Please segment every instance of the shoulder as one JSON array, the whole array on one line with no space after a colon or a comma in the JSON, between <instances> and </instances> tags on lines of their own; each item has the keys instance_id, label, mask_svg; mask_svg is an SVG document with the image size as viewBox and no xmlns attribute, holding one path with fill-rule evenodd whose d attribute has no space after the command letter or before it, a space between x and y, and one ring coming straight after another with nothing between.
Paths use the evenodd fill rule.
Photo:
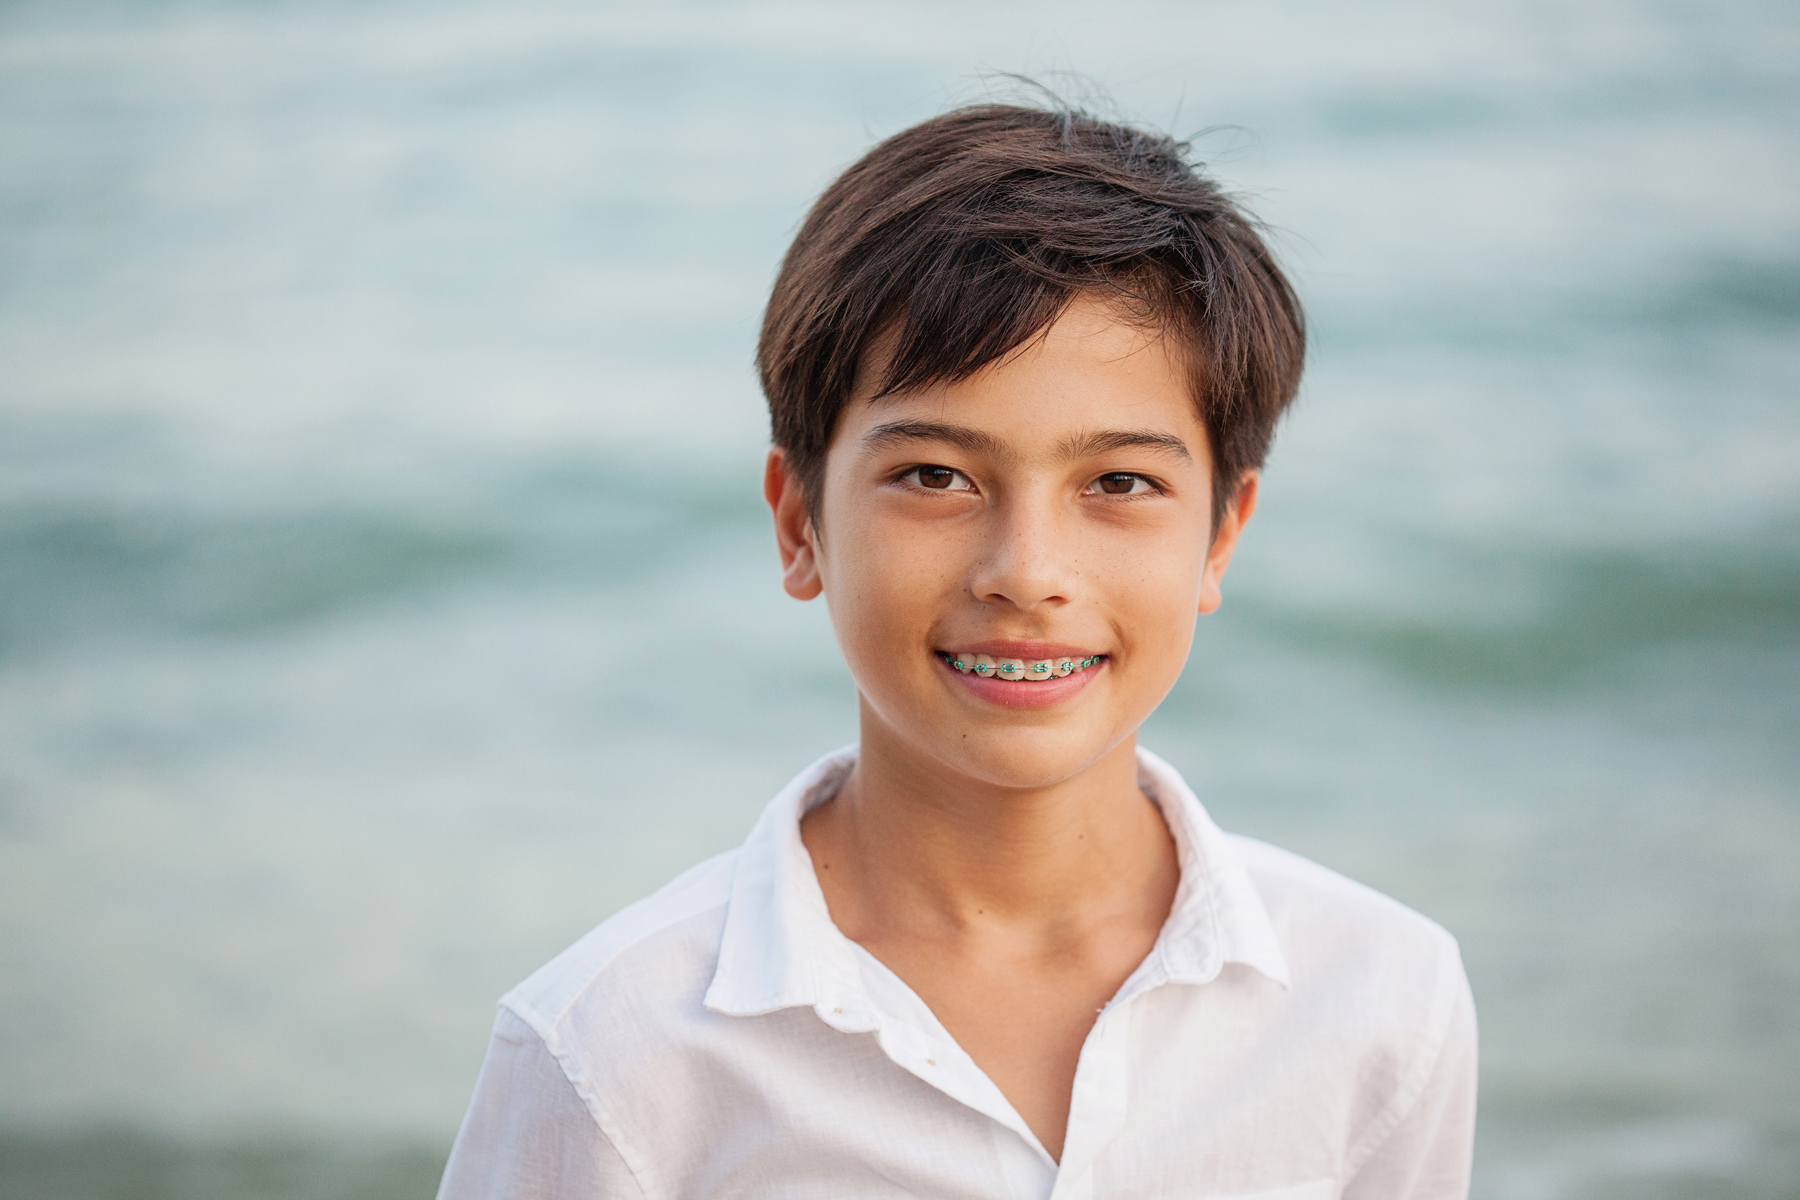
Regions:
<instances>
[{"instance_id":1,"label":"shoulder","mask_svg":"<svg viewBox=\"0 0 1800 1200\"><path fill-rule=\"evenodd\" d=\"M1455 1029L1472 1021L1472 1002L1457 940L1442 926L1392 898L1303 857L1252 838L1227 835L1267 914L1292 976L1290 1002L1294 1016L1355 1037L1346 1042L1393 1056L1394 1071L1405 1075L1428 1067Z\"/></svg>"},{"instance_id":2,"label":"shoulder","mask_svg":"<svg viewBox=\"0 0 1800 1200\"><path fill-rule=\"evenodd\" d=\"M1388 896L1296 854L1250 838L1230 835L1235 850L1269 916L1293 977L1286 1007L1289 1019L1312 1035L1313 1057L1349 1086L1340 1097L1352 1136L1345 1162L1356 1171L1434 1086L1446 1096L1474 1089L1477 1035L1473 1002L1456 939L1442 926Z\"/></svg>"},{"instance_id":3,"label":"shoulder","mask_svg":"<svg viewBox=\"0 0 1800 1200\"><path fill-rule=\"evenodd\" d=\"M1274 925L1285 950L1297 950L1309 958L1329 949L1349 953L1414 956L1434 964L1459 957L1455 938L1439 924L1378 891L1297 854L1249 837L1230 833L1227 837Z\"/></svg>"},{"instance_id":4,"label":"shoulder","mask_svg":"<svg viewBox=\"0 0 1800 1200\"><path fill-rule=\"evenodd\" d=\"M570 1025L598 1009L630 1009L674 1015L699 1005L716 967L720 937L740 850L728 851L690 869L653 894L614 914L501 998L500 1006L530 1027L555 1054L567 1040Z\"/></svg>"},{"instance_id":5,"label":"shoulder","mask_svg":"<svg viewBox=\"0 0 1800 1200\"><path fill-rule=\"evenodd\" d=\"M1442 926L1388 896L1296 854L1247 837L1228 834L1237 858L1266 911L1292 979L1282 1009L1289 1033L1308 1044L1313 1060L1347 1087L1337 1099L1355 1132L1352 1158L1359 1162L1387 1135L1446 1064L1472 1079L1476 1036L1473 1004L1456 939Z\"/></svg>"}]
</instances>

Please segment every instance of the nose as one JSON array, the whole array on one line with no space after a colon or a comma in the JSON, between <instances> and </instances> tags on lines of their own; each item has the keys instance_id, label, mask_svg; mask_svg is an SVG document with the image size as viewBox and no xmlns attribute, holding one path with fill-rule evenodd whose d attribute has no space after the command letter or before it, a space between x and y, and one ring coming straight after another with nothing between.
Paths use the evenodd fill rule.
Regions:
<instances>
[{"instance_id":1,"label":"nose","mask_svg":"<svg viewBox=\"0 0 1800 1200\"><path fill-rule=\"evenodd\" d=\"M995 507L983 531L983 544L970 574L969 587L976 600L1028 612L1067 603L1073 598L1079 574L1074 547L1052 503L1020 499Z\"/></svg>"}]
</instances>

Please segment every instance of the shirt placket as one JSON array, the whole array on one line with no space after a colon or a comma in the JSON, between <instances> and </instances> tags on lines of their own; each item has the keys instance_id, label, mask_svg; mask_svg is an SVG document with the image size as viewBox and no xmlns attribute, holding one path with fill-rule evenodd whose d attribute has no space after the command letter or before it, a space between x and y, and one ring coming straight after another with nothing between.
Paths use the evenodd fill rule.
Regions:
<instances>
[{"instance_id":1,"label":"shirt placket","mask_svg":"<svg viewBox=\"0 0 1800 1200\"><path fill-rule=\"evenodd\" d=\"M1053 1164L1029 1128L997 1086L952 1038L922 1000L884 965L860 949L852 952L876 974L878 998L860 989L858 1003L872 1010L880 1047L892 1062L965 1106L983 1114L1016 1136L1026 1157L1041 1160L1044 1172L1053 1169ZM1033 1200L1043 1200L1049 1190L1044 1186L1029 1193ZM836 1024L835 1014L827 1022Z\"/></svg>"},{"instance_id":2,"label":"shirt placket","mask_svg":"<svg viewBox=\"0 0 1800 1200\"><path fill-rule=\"evenodd\" d=\"M1093 1167L1098 1157L1122 1130L1126 1116L1130 1087L1128 1049L1134 1007L1128 997L1112 1004L1102 1011L1082 1048L1071 1095L1071 1105L1059 1168L1049 1200L1092 1200L1094 1194Z\"/></svg>"}]
</instances>

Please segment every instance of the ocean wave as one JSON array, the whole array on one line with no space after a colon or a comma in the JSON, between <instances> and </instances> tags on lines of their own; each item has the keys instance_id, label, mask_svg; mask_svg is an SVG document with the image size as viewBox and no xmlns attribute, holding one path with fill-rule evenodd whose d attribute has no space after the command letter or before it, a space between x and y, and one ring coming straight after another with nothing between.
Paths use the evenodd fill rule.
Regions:
<instances>
[{"instance_id":1,"label":"ocean wave","mask_svg":"<svg viewBox=\"0 0 1800 1200\"><path fill-rule=\"evenodd\" d=\"M1509 546L1459 547L1457 557L1501 564L1519 600L1497 612L1447 599L1399 614L1351 604L1336 608L1294 606L1265 591L1242 604L1238 618L1264 635L1309 651L1365 658L1398 675L1422 682L1466 688L1540 686L1565 682L1632 654L1660 647L1695 643L1800 650L1800 553L1789 540L1729 547L1683 543L1647 548L1557 551Z\"/></svg>"}]
</instances>

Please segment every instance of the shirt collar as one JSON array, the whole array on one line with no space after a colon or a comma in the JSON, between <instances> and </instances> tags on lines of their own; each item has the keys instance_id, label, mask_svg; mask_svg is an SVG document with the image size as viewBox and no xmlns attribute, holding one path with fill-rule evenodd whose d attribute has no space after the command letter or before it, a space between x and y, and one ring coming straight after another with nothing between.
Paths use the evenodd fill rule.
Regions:
<instances>
[{"instance_id":1,"label":"shirt collar","mask_svg":"<svg viewBox=\"0 0 1800 1200\"><path fill-rule=\"evenodd\" d=\"M707 1009L731 1015L754 1015L796 1006L813 1006L826 1021L839 1029L868 1031L879 1025L861 986L859 969L849 942L832 922L810 858L800 837L799 820L806 812L834 796L856 761L858 747L851 745L819 759L788 784L767 806L748 837L737 861L714 977L704 1000Z\"/></svg>"},{"instance_id":2,"label":"shirt collar","mask_svg":"<svg viewBox=\"0 0 1800 1200\"><path fill-rule=\"evenodd\" d=\"M798 826L804 813L834 795L857 759L854 744L826 756L801 773L775 797L754 826L738 858L715 973L705 998L707 1009L729 1015L754 1015L796 1006L812 1006L827 1023L846 1032L875 1030L881 1023L868 998L851 945L832 922ZM1206 983L1217 977L1226 962L1240 962L1286 988L1289 972L1265 907L1227 839L1173 767L1141 747L1138 753L1140 788L1160 809L1176 843L1181 877L1171 912L1148 959L1122 990L1120 998L1163 982Z\"/></svg>"},{"instance_id":3,"label":"shirt collar","mask_svg":"<svg viewBox=\"0 0 1800 1200\"><path fill-rule=\"evenodd\" d=\"M1159 959L1168 981L1204 984L1216 978L1225 963L1242 963L1287 989L1291 976L1267 910L1227 835L1214 822L1176 769L1141 746L1137 751L1140 789L1159 807L1176 843L1181 876L1171 911L1150 958Z\"/></svg>"}]
</instances>

